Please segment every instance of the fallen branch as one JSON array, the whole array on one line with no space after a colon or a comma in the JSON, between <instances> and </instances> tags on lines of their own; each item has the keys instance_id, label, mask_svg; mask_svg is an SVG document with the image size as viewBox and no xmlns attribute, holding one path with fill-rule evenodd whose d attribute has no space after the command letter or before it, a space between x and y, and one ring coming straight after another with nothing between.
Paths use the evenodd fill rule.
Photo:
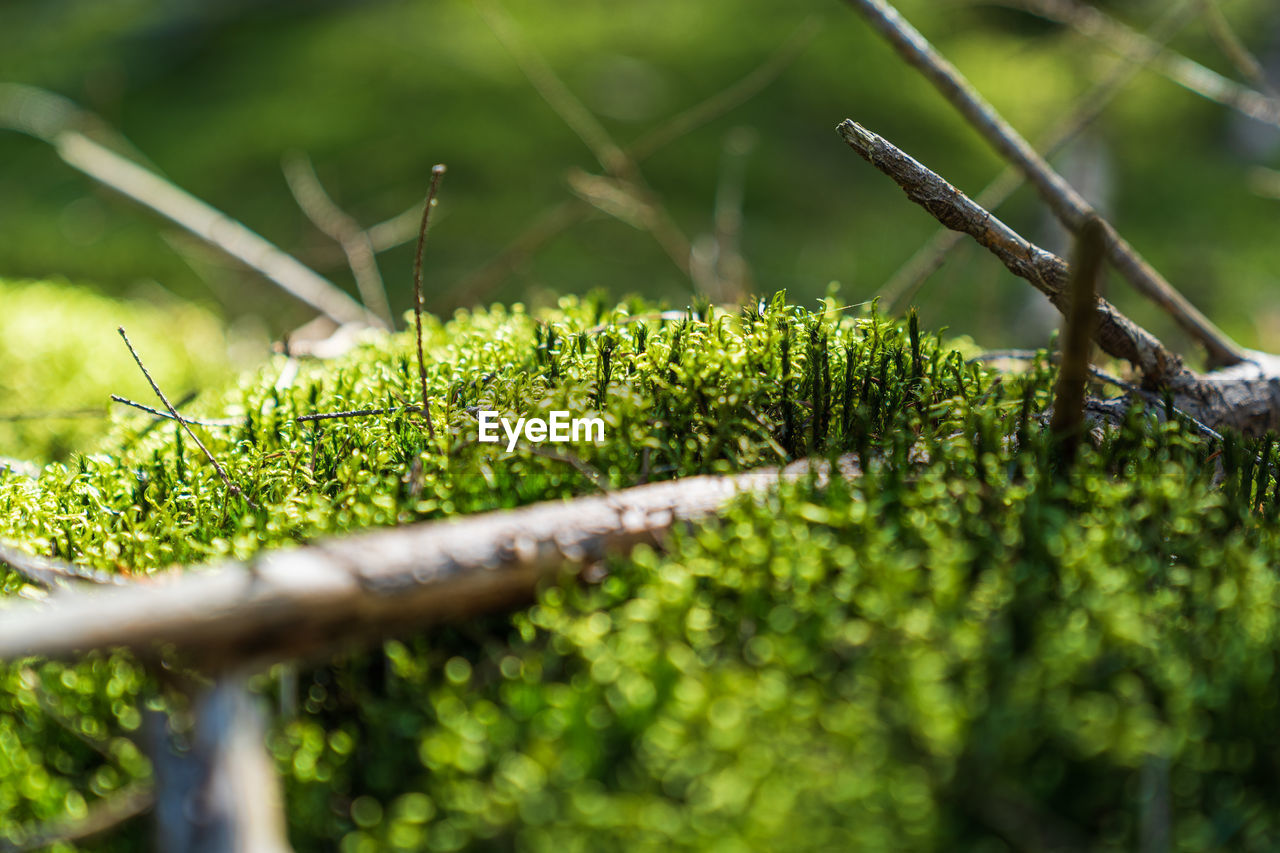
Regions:
<instances>
[{"instance_id":1,"label":"fallen branch","mask_svg":"<svg viewBox=\"0 0 1280 853\"><path fill-rule=\"evenodd\" d=\"M1076 234L1090 217L1102 218L969 83L946 59L885 0L848 0L878 32L886 38L908 64L920 71L998 153L1018 167L1059 219L1072 232ZM1247 358L1246 352L1192 305L1153 268L1103 219L1109 259L1116 270L1138 290L1166 311L1188 333L1206 348L1211 364L1222 366L1238 364Z\"/></svg>"},{"instance_id":2,"label":"fallen branch","mask_svg":"<svg viewBox=\"0 0 1280 853\"><path fill-rule=\"evenodd\" d=\"M363 534L265 554L247 563L223 563L194 569L130 588L93 593L67 592L46 603L11 607L0 621L0 660L30 656L65 657L93 649L125 647L147 656L159 644L172 644L208 671L255 666L284 659L308 656L436 623L454 622L530 600L538 584L565 567L624 552L641 542L656 543L676 525L716 513L741 494L828 470L826 465L805 460L782 469L768 468L730 476L701 476L642 486L595 496ZM857 475L856 463L846 457L840 461L842 473Z\"/></svg>"},{"instance_id":3,"label":"fallen branch","mask_svg":"<svg viewBox=\"0 0 1280 853\"><path fill-rule=\"evenodd\" d=\"M1175 407L1205 425L1217 429L1229 427L1254 436L1280 428L1280 357L1250 350L1247 361L1203 375L1186 369L1179 357L1145 329L1133 322L1106 300L1098 298L1094 339L1108 355L1130 362L1141 374L1144 388L1170 391ZM1011 271L1044 293L1061 312L1069 310L1069 266L1061 258L1031 243L932 171L883 138L848 119L840 124L836 130L857 153L893 180L918 204L946 227L969 235L993 254Z\"/></svg>"},{"instance_id":4,"label":"fallen branch","mask_svg":"<svg viewBox=\"0 0 1280 853\"><path fill-rule=\"evenodd\" d=\"M80 127L93 123L89 115L66 99L38 88L15 84L0 84L0 127L22 132L50 144L65 162L112 189L153 210L266 277L288 293L338 322L381 326L383 322L333 284L251 230L178 187L142 165L119 154L82 133Z\"/></svg>"}]
</instances>

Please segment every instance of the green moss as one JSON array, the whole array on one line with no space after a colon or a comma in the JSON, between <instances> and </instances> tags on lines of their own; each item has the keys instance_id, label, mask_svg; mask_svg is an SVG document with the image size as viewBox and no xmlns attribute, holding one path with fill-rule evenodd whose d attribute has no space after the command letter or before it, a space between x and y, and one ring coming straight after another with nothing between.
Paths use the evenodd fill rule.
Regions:
<instances>
[{"instance_id":1,"label":"green moss","mask_svg":"<svg viewBox=\"0 0 1280 853\"><path fill-rule=\"evenodd\" d=\"M292 379L280 361L194 408L236 424L201 434L256 507L229 494L215 473L168 425L140 436L146 419L122 417L100 454L49 467L39 480L0 482L0 525L14 542L100 568L146 571L328 535L589 493L593 480L563 461L475 442L474 406L528 414L558 407L607 419L606 442L573 450L612 485L854 451L868 473L853 482L800 482L736 505L722 520L678 533L663 553L643 549L611 561L602 583L551 585L528 610L403 640L299 674L297 716L275 720L269 745L286 780L291 836L299 850L462 849L1003 849L1036 846L1039 832L1077 833L1084 849L1134 849L1155 791L1167 790L1179 849L1272 849L1278 842L1274 658L1278 636L1274 482L1238 442L1220 452L1179 426L1138 412L1067 472L1057 471L1037 420L1053 377L1041 364L1024 378L995 380L928 336L872 318L792 309L781 298L744 313L666 319L639 302L612 310L589 298L533 318L519 307L461 314L428 330L436 447L404 406L419 397L410 338L375 338L337 362L305 364ZM13 665L0 728L0 774L0 838L146 777L141 762L98 755L37 705L30 672ZM110 744L131 731L138 703L164 704L161 690L116 656L66 668L26 662L43 676L43 691ZM293 420L300 413L384 406L393 413L310 426ZM141 831L129 827L110 843L140 845ZM1226 486L1211 482L1216 462L1225 463Z\"/></svg>"}]
</instances>

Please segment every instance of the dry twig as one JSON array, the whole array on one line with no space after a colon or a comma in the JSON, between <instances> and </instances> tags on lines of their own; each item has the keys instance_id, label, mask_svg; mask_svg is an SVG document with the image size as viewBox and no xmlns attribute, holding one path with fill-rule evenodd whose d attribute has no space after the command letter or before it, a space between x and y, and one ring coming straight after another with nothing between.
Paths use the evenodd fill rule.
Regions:
<instances>
[{"instance_id":1,"label":"dry twig","mask_svg":"<svg viewBox=\"0 0 1280 853\"><path fill-rule=\"evenodd\" d=\"M1202 424L1219 429L1226 426L1254 436L1280 428L1280 357L1250 350L1247 361L1206 374L1193 373L1153 335L1123 315L1106 300L1097 299L1094 339L1110 356L1128 361L1141 372L1144 389L1162 389L1172 394L1174 407ZM884 139L848 119L836 128L847 143L870 163L897 182L911 200L928 210L942 225L969 235L999 258L1009 270L1042 291L1061 312L1067 310L1069 268L1063 260L1026 240L932 171Z\"/></svg>"},{"instance_id":2,"label":"dry twig","mask_svg":"<svg viewBox=\"0 0 1280 853\"><path fill-rule=\"evenodd\" d=\"M435 439L435 431L430 412L430 401L423 347L422 314L423 310L422 271L423 250L431 215L440 182L447 168L442 163L432 168L432 178L423 210L414 263L414 286L415 304L414 309L417 355L422 397L421 410L427 425L429 436Z\"/></svg>"},{"instance_id":3,"label":"dry twig","mask_svg":"<svg viewBox=\"0 0 1280 853\"><path fill-rule=\"evenodd\" d=\"M1167 78L1200 96L1235 110L1248 117L1280 127L1280 101L1238 83L1182 55L1161 46L1153 65ZM1070 0L982 0L988 3L1020 9L1071 28L1081 35L1098 41L1120 55L1134 55L1150 48L1147 37L1101 12L1097 8Z\"/></svg>"},{"instance_id":4,"label":"dry twig","mask_svg":"<svg viewBox=\"0 0 1280 853\"><path fill-rule=\"evenodd\" d=\"M1199 0L1210 34L1218 44L1220 49L1245 80L1274 101L1280 102L1280 91L1267 78L1266 73L1261 63L1242 40L1221 8L1217 0Z\"/></svg>"},{"instance_id":5,"label":"dry twig","mask_svg":"<svg viewBox=\"0 0 1280 853\"><path fill-rule=\"evenodd\" d=\"M59 560L33 555L11 546L0 544L0 565L6 566L37 587L49 590L79 582L109 585L123 585L129 582L120 576Z\"/></svg>"},{"instance_id":6,"label":"dry twig","mask_svg":"<svg viewBox=\"0 0 1280 853\"><path fill-rule=\"evenodd\" d=\"M107 186L153 210L271 280L283 290L340 323L370 323L371 314L336 286L251 230L183 190L142 165L119 154L85 135L79 128L93 121L89 115L66 99L35 87L13 84L0 84L0 126L28 134L51 145L65 162Z\"/></svg>"},{"instance_id":7,"label":"dry twig","mask_svg":"<svg viewBox=\"0 0 1280 853\"><path fill-rule=\"evenodd\" d=\"M190 427L189 422L180 415L164 394L147 369L130 341L124 328L118 327L118 332L142 373L171 416L193 440L218 473L229 493L245 497L241 489L231 479L221 464Z\"/></svg>"},{"instance_id":8,"label":"dry twig","mask_svg":"<svg viewBox=\"0 0 1280 853\"><path fill-rule=\"evenodd\" d=\"M380 319L386 328L394 330L395 324L390 308L384 283L375 258L376 250L368 231L335 203L323 186L309 158L304 154L298 153L285 158L281 164L287 184L300 209L315 226L339 245L348 262L365 306Z\"/></svg>"},{"instance_id":9,"label":"dry twig","mask_svg":"<svg viewBox=\"0 0 1280 853\"><path fill-rule=\"evenodd\" d=\"M1086 221L1077 240L1070 280L1070 300L1061 341L1062 353L1061 366L1054 394L1054 410L1050 425L1051 432L1057 442L1063 461L1070 462L1076 454L1083 431L1086 384L1088 380L1093 322L1099 281L1104 269L1106 236L1100 220L1092 219Z\"/></svg>"},{"instance_id":10,"label":"dry twig","mask_svg":"<svg viewBox=\"0 0 1280 853\"><path fill-rule=\"evenodd\" d=\"M1191 20L1195 9L1191 3L1172 8L1151 30L1148 43L1141 52L1121 58L1121 64L1080 98L1072 112L1046 135L1039 148L1047 160L1061 152L1100 116L1107 106L1157 55L1161 47ZM893 274L877 295L887 313L897 314L906 309L927 279L940 269L947 258L964 240L964 235L942 228ZM1008 166L973 199L987 210L995 211L1024 184L1025 178L1019 168Z\"/></svg>"},{"instance_id":11,"label":"dry twig","mask_svg":"<svg viewBox=\"0 0 1280 853\"><path fill-rule=\"evenodd\" d=\"M558 104L568 111L561 114L572 129L585 113L584 133L577 133L602 162L615 159L621 150L624 166L639 174L638 164L666 146L743 103L768 85L806 49L822 26L820 17L807 18L766 61L736 82L668 120L624 149L616 144L587 110L532 50L519 41L514 28L499 8L486 0L481 0L485 18L498 21L499 38L515 45L512 55L529 57L526 75L544 80L534 86L553 95L547 102L559 112ZM595 205L581 197L559 203L545 210L493 259L458 283L454 289L466 293L469 299L478 300L552 239L588 217ZM674 220L660 211L648 221L662 230L654 235L666 253L688 275L687 254L681 254L689 244L680 231L664 227ZM652 207L652 200L632 192L632 196Z\"/></svg>"},{"instance_id":12,"label":"dry twig","mask_svg":"<svg viewBox=\"0 0 1280 853\"><path fill-rule=\"evenodd\" d=\"M1087 218L1099 215L971 85L946 59L885 0L847 0L897 51L903 58L936 87L939 91L998 152L1020 169L1064 225L1075 234ZM1166 311L1185 330L1205 347L1213 364L1227 366L1241 363L1247 357L1243 349L1220 330L1166 281L1103 219L1108 239L1108 256L1114 267L1137 289Z\"/></svg>"}]
</instances>

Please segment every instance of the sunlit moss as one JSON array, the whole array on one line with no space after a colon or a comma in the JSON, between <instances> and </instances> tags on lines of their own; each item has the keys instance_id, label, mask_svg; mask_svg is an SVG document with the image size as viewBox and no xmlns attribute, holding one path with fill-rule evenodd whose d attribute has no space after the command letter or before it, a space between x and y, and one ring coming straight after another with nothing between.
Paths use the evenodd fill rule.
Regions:
<instances>
[{"instance_id":1,"label":"sunlit moss","mask_svg":"<svg viewBox=\"0 0 1280 853\"><path fill-rule=\"evenodd\" d=\"M1272 849L1280 836L1275 798L1277 593L1274 484L1238 442L1216 449L1183 427L1137 412L1064 473L1056 467L1037 420L1053 375L1041 362L1020 379L989 376L926 334L915 350L908 331L872 317L794 309L779 298L738 314L703 309L664 315L639 302L615 308L587 298L535 316L517 306L463 314L428 328L429 382L440 439L432 446L419 419L405 411L313 425L293 420L302 413L416 403L417 373L409 337L375 338L336 362L303 364L294 378L281 360L192 408L236 423L201 434L257 508L229 494L213 470L166 425L140 437L145 418L121 418L97 455L50 467L37 482L0 482L4 535L33 549L103 568L141 572L345 532L499 508L679 475L736 470L803 456L853 452L867 471L854 481L798 482L737 504L718 521L676 533L666 547L613 558L603 581L552 584L529 609L402 640L298 674L296 716L275 719L268 745L286 782L291 837L298 849L909 849L994 849L1031 845L1035 826L1064 827L1090 849L1134 849L1161 790L1182 849ZM142 702L162 702L161 692L124 658L104 658L69 668L31 662L3 670L12 691L0 715L0 835L73 812L148 772L135 750L117 761L88 750L59 718L125 750ZM598 477L551 458L474 443L474 406L529 413L551 405L607 418L607 441L574 449ZM141 845L142 832L129 826L112 843ZM41 695L68 709L56 719L39 704ZM1225 465L1226 487L1212 481L1217 460Z\"/></svg>"}]
</instances>

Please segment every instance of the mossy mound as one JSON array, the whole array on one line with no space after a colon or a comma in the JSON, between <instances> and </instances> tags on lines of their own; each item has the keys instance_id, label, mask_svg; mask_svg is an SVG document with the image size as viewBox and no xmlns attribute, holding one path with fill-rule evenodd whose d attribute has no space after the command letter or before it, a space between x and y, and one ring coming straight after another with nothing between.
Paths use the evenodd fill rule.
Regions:
<instances>
[{"instance_id":1,"label":"mossy mound","mask_svg":"<svg viewBox=\"0 0 1280 853\"><path fill-rule=\"evenodd\" d=\"M0 411L0 455L25 460L64 459L70 452L90 450L104 434L109 396L114 393L149 403L150 389L114 330L123 324L144 354L157 379L178 399L188 392L223 384L231 377L226 338L216 317L192 304L159 294L153 299L113 300L90 290L63 283L0 281Z\"/></svg>"},{"instance_id":2,"label":"mossy mound","mask_svg":"<svg viewBox=\"0 0 1280 853\"><path fill-rule=\"evenodd\" d=\"M1167 829L1180 849L1273 849L1280 840L1276 776L1277 525L1271 473L1235 442L1217 448L1181 425L1138 412L1065 471L1037 420L1053 377L1041 364L1019 379L989 376L932 337L870 317L794 309L779 299L733 315L700 307L678 319L636 302L614 310L588 299L533 318L520 307L463 314L427 330L435 443L407 407L421 396L410 337L377 338L336 362L270 366L196 408L234 423L201 432L245 497L236 497L171 426L122 417L100 454L49 467L38 480L0 482L0 527L12 542L99 568L146 572L332 534L555 499L657 478L741 469L807 455L855 452L866 474L855 481L799 482L738 504L720 520L678 534L662 553L645 549L611 560L600 583L565 579L525 611L426 634L297 674L298 713L277 717L269 745L286 780L291 837L298 850L539 849L1127 849ZM136 665L117 655L66 667L32 660L6 667L0 707L0 838L20 838L38 823L78 813L149 772L127 738L139 727L139 706L164 707L170 700ZM567 449L585 464L475 442L477 408L524 414L559 409L606 419L606 441ZM380 407L382 415L300 424L299 414ZM135 823L99 845L140 850L146 831Z\"/></svg>"}]
</instances>

